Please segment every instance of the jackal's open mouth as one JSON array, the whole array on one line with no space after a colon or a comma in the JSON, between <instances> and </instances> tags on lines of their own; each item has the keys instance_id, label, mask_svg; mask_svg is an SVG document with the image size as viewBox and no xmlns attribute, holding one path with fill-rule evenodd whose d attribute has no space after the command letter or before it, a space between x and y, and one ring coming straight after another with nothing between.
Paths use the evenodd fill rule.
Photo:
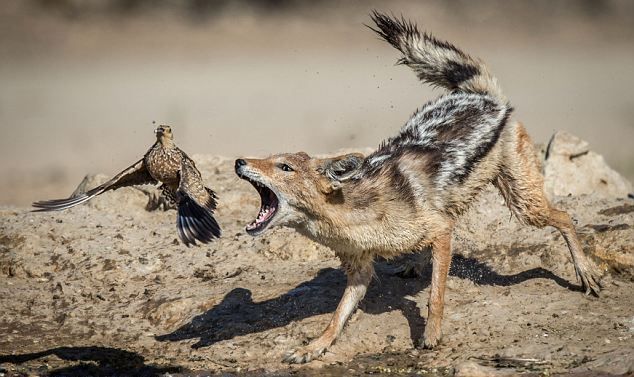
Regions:
<instances>
[{"instance_id":1,"label":"jackal's open mouth","mask_svg":"<svg viewBox=\"0 0 634 377\"><path fill-rule=\"evenodd\" d=\"M261 199L261 206L257 218L251 223L246 226L246 230L249 234L254 235L261 233L268 225L274 217L278 210L279 200L275 193L268 187L262 183L252 180L245 176L241 177L250 182L256 189L260 195Z\"/></svg>"}]
</instances>

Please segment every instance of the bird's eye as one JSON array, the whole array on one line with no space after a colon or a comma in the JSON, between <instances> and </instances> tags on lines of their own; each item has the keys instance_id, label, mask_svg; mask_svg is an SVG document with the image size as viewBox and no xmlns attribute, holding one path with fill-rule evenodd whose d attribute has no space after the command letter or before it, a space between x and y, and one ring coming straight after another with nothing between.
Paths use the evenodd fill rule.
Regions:
<instances>
[{"instance_id":1,"label":"bird's eye","mask_svg":"<svg viewBox=\"0 0 634 377\"><path fill-rule=\"evenodd\" d=\"M285 164L279 164L278 167L282 170L286 172L290 172L295 171L289 165Z\"/></svg>"}]
</instances>

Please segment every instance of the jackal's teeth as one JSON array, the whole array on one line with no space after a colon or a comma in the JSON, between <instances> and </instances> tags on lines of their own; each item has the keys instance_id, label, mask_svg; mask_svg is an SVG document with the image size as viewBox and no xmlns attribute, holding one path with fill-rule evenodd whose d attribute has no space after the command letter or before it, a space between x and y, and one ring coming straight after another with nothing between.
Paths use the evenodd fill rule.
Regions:
<instances>
[{"instance_id":1,"label":"jackal's teeth","mask_svg":"<svg viewBox=\"0 0 634 377\"><path fill-rule=\"evenodd\" d=\"M251 223L246 226L246 229L249 233L254 234L264 229L272 220L278 210L279 201L276 195L271 188L264 183L255 179L252 179L247 177L247 179L254 187L258 192L261 198L261 205L255 219Z\"/></svg>"},{"instance_id":2,"label":"jackal's teeth","mask_svg":"<svg viewBox=\"0 0 634 377\"><path fill-rule=\"evenodd\" d=\"M262 208L261 208L260 212L259 212L257 220L260 220L264 218L269 214L270 210L271 209L267 206Z\"/></svg>"}]
</instances>

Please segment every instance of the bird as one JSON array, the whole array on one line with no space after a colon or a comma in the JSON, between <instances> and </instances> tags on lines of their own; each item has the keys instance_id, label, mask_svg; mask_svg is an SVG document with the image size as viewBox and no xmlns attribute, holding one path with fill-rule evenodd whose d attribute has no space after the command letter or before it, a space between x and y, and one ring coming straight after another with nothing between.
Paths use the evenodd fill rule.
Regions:
<instances>
[{"instance_id":1,"label":"bird","mask_svg":"<svg viewBox=\"0 0 634 377\"><path fill-rule=\"evenodd\" d=\"M58 199L34 202L32 206L38 209L33 212L54 211L64 210L83 203L105 192L123 187L148 184L156 185L160 183L159 189L168 200L176 204L178 213L177 218L177 228L179 236L186 246L196 245L196 241L207 243L221 236L221 230L214 216L218 198L213 190L204 186L201 173L196 167L194 161L183 151L175 145L171 126L161 125L154 130L156 141L142 158L106 182L84 193L72 196L66 199Z\"/></svg>"}]
</instances>

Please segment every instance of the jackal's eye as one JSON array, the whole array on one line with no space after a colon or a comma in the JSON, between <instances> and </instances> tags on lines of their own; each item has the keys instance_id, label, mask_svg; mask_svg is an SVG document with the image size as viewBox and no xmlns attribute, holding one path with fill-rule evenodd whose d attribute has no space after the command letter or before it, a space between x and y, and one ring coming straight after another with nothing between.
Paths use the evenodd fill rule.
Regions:
<instances>
[{"instance_id":1,"label":"jackal's eye","mask_svg":"<svg viewBox=\"0 0 634 377\"><path fill-rule=\"evenodd\" d=\"M295 170L288 165L283 163L281 163L277 165L280 169L286 172L291 172Z\"/></svg>"}]
</instances>

